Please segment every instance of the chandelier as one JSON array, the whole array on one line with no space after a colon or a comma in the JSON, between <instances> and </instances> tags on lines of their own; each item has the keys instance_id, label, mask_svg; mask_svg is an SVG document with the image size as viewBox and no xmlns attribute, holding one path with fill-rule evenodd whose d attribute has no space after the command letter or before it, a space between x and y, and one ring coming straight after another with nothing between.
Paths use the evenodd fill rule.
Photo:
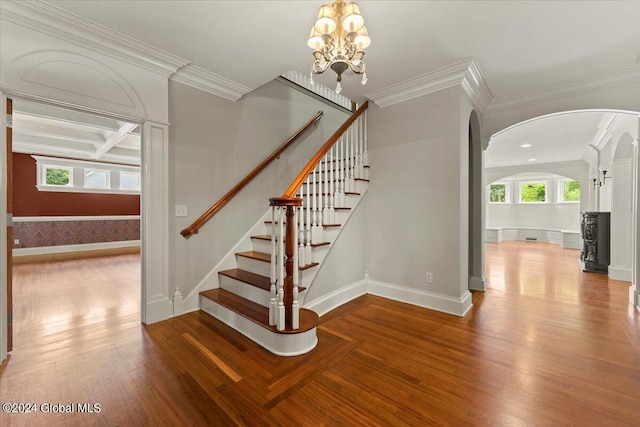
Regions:
<instances>
[{"instance_id":1,"label":"chandelier","mask_svg":"<svg viewBox=\"0 0 640 427\"><path fill-rule=\"evenodd\" d=\"M346 2L338 0L330 4L325 4L320 7L317 20L312 28L308 41L308 46L314 49L313 55L315 59L312 65L310 76L313 84L313 74L320 74L330 67L337 75L337 82L336 92L340 93L342 89L340 84L343 72L350 68L354 73L363 75L362 80L363 85L367 83L366 65L363 59L365 49L371 44L371 40L364 25L364 19L356 2Z\"/></svg>"}]
</instances>

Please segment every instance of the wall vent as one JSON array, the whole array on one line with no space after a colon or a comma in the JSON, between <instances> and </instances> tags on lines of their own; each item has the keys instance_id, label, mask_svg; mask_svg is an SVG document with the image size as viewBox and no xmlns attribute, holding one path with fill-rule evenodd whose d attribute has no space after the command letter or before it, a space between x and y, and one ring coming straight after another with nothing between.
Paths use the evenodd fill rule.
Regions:
<instances>
[{"instance_id":1,"label":"wall vent","mask_svg":"<svg viewBox=\"0 0 640 427\"><path fill-rule=\"evenodd\" d=\"M537 242L537 238L533 237L526 237L525 239L526 241L530 241Z\"/></svg>"}]
</instances>

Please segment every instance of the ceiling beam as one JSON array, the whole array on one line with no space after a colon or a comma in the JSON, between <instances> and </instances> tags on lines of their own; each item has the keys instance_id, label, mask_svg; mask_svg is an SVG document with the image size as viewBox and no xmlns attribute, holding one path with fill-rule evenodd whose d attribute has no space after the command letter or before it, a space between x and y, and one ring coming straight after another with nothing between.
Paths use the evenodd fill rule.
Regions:
<instances>
[{"instance_id":1,"label":"ceiling beam","mask_svg":"<svg viewBox=\"0 0 640 427\"><path fill-rule=\"evenodd\" d=\"M139 125L131 123L123 123L117 131L112 133L106 138L105 143L98 147L95 153L90 156L90 158L95 160L99 159L112 148L120 142L124 137L135 129Z\"/></svg>"}]
</instances>

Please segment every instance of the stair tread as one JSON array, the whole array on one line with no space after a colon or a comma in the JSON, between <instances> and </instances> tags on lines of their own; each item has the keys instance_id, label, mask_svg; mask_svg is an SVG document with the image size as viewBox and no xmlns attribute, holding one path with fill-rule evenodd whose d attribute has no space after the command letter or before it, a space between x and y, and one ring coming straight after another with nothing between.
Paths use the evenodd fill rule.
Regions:
<instances>
[{"instance_id":1,"label":"stair tread","mask_svg":"<svg viewBox=\"0 0 640 427\"><path fill-rule=\"evenodd\" d=\"M264 276L240 269L231 269L222 271L218 273L226 276L240 281L253 286L257 287L266 291L270 291L270 287L271 285L269 277ZM307 289L306 287L298 286L299 292L303 292Z\"/></svg>"},{"instance_id":2,"label":"stair tread","mask_svg":"<svg viewBox=\"0 0 640 427\"><path fill-rule=\"evenodd\" d=\"M265 262L271 262L271 255L267 253L260 252L254 251L246 251L244 252L237 252L236 255L248 258L254 259Z\"/></svg>"},{"instance_id":3,"label":"stair tread","mask_svg":"<svg viewBox=\"0 0 640 427\"><path fill-rule=\"evenodd\" d=\"M315 262L311 262L313 263L307 264L298 268L301 271L314 267L319 265L319 263Z\"/></svg>"},{"instance_id":4,"label":"stair tread","mask_svg":"<svg viewBox=\"0 0 640 427\"><path fill-rule=\"evenodd\" d=\"M319 318L317 314L312 311L300 308L300 328L296 330L286 329L282 331L278 331L276 327L269 325L269 315L268 308L248 300L242 297L220 288L200 292L200 295L236 313L273 332L285 334L300 333L313 329L317 325Z\"/></svg>"},{"instance_id":5,"label":"stair tread","mask_svg":"<svg viewBox=\"0 0 640 427\"><path fill-rule=\"evenodd\" d=\"M265 235L267 234L263 235L255 235L250 237L253 238L261 240L270 241L271 241L271 235ZM315 243L311 243L310 247L311 246L314 247L328 245L332 242L325 241L323 242Z\"/></svg>"},{"instance_id":6,"label":"stair tread","mask_svg":"<svg viewBox=\"0 0 640 427\"><path fill-rule=\"evenodd\" d=\"M343 224L324 224L321 226L326 227L338 227L342 225ZM269 221L264 221L265 224L268 225L272 224L272 221L268 220ZM277 225L277 222L276 223Z\"/></svg>"}]
</instances>

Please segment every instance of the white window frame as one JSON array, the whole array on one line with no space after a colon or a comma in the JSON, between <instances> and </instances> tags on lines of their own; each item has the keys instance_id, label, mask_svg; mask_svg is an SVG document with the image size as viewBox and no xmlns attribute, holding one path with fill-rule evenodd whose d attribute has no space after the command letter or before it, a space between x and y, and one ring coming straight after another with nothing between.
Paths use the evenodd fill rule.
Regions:
<instances>
[{"instance_id":1,"label":"white window frame","mask_svg":"<svg viewBox=\"0 0 640 427\"><path fill-rule=\"evenodd\" d=\"M111 175L111 171L103 169L91 168L84 168L84 188L89 189L110 189L111 187L110 183ZM89 174L89 173L94 172L105 173L106 175L106 187L101 187L91 186L88 184L88 180L87 178Z\"/></svg>"},{"instance_id":2,"label":"white window frame","mask_svg":"<svg viewBox=\"0 0 640 427\"><path fill-rule=\"evenodd\" d=\"M509 182L494 182L490 184L487 192L488 200L489 203L492 204L500 205L507 204L511 203L511 199L510 195L511 191ZM495 202L491 201L491 186L493 185L504 185L505 189L505 201L503 202Z\"/></svg>"},{"instance_id":3,"label":"white window frame","mask_svg":"<svg viewBox=\"0 0 640 427\"><path fill-rule=\"evenodd\" d=\"M45 187L64 188L68 188L73 186L73 168L71 167L52 164L43 164L41 168L38 168L37 179L37 184ZM69 171L69 182L65 185L61 185L49 184L46 182L47 170L50 169L61 169Z\"/></svg>"},{"instance_id":4,"label":"white window frame","mask_svg":"<svg viewBox=\"0 0 640 427\"><path fill-rule=\"evenodd\" d=\"M564 188L565 182L574 181L578 182L580 186L580 198L582 198L582 187L580 184L580 182L574 179L568 178L562 178L564 179L560 179L556 182L558 183L557 188L557 203L564 203L573 204L580 203L580 200L574 201L568 201L564 200Z\"/></svg>"},{"instance_id":5,"label":"white window frame","mask_svg":"<svg viewBox=\"0 0 640 427\"><path fill-rule=\"evenodd\" d=\"M141 174L140 172L123 171L120 175L119 186L118 190L125 191L135 191L133 190L127 190L122 188L122 175L133 175L137 176L138 180L137 185L137 191L140 191L141 185Z\"/></svg>"},{"instance_id":6,"label":"white window frame","mask_svg":"<svg viewBox=\"0 0 640 427\"><path fill-rule=\"evenodd\" d=\"M518 184L518 203L523 204L543 204L549 202L549 186L547 181L519 181ZM522 186L527 184L543 184L545 187L545 200L538 202L526 202L522 200Z\"/></svg>"},{"instance_id":7,"label":"white window frame","mask_svg":"<svg viewBox=\"0 0 640 427\"><path fill-rule=\"evenodd\" d=\"M120 175L122 172L129 173L135 173L141 176L141 171L140 166L115 164L49 157L43 156L31 155L36 160L37 180L37 187L39 191L75 192L88 193L121 194L141 195L141 190L124 190L120 189ZM46 168L70 169L70 185L65 186L49 185L44 185L44 177L46 177ZM85 186L86 171L95 171L108 172L108 188L93 188Z\"/></svg>"}]
</instances>

